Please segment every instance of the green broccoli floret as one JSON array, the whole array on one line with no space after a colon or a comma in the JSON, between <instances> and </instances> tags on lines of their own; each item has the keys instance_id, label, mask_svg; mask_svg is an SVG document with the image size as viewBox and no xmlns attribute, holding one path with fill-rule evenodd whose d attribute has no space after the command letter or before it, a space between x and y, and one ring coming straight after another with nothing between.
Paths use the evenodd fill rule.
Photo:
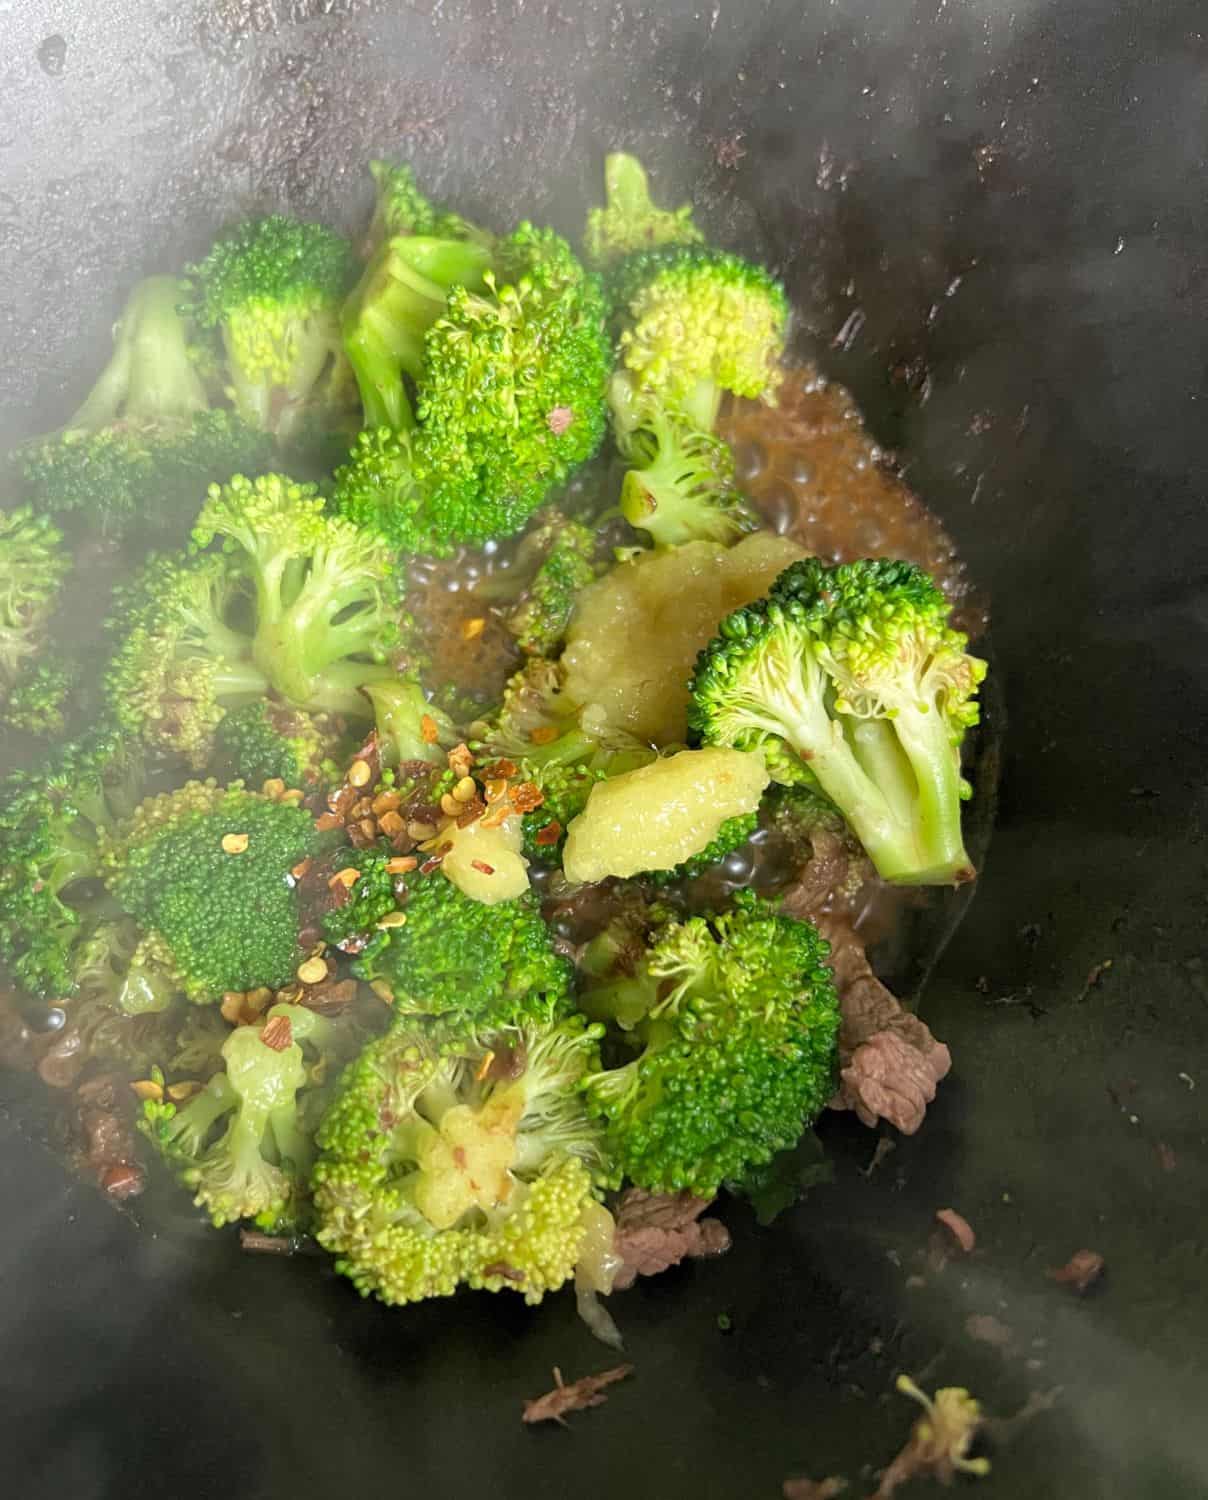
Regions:
<instances>
[{"instance_id":1,"label":"green broccoli floret","mask_svg":"<svg viewBox=\"0 0 1208 1500\"><path fill-rule=\"evenodd\" d=\"M136 285L114 330L114 352L83 405L59 433L24 446L18 457L30 503L86 530L143 544L176 543L187 530L209 484L244 469L253 472L271 464L272 444L233 412L213 408L191 341L189 324L178 309L184 285L172 276L154 276Z\"/></svg>"},{"instance_id":2,"label":"green broccoli floret","mask_svg":"<svg viewBox=\"0 0 1208 1500\"><path fill-rule=\"evenodd\" d=\"M340 869L352 868L358 872L358 878L349 889L338 883L334 888L341 903L326 911L322 918L323 937L328 943L346 953L357 954L362 953L379 931L379 922L402 908L407 898L406 883L402 876L391 873L392 856L379 848L340 850Z\"/></svg>"},{"instance_id":3,"label":"green broccoli floret","mask_svg":"<svg viewBox=\"0 0 1208 1500\"><path fill-rule=\"evenodd\" d=\"M692 221L692 207L686 204L675 210L660 209L651 199L647 174L636 157L619 152L609 154L605 160L605 205L589 210L584 233L584 247L589 263L602 268L639 251L670 245L688 245L700 243L704 237Z\"/></svg>"},{"instance_id":4,"label":"green broccoli floret","mask_svg":"<svg viewBox=\"0 0 1208 1500\"><path fill-rule=\"evenodd\" d=\"M58 605L64 581L71 568L71 558L63 546L62 534L49 518L33 513L28 506L0 514L0 700L6 697L29 664L45 646L48 625Z\"/></svg>"},{"instance_id":5,"label":"green broccoli floret","mask_svg":"<svg viewBox=\"0 0 1208 1500\"><path fill-rule=\"evenodd\" d=\"M369 1046L345 1075L340 1096L319 1129L320 1157L313 1174L319 1242L338 1257L336 1265L362 1293L396 1305L451 1294L461 1285L492 1291L512 1289L533 1305L572 1277L596 1200L593 1188L616 1180L601 1150L601 1134L585 1114L580 1093L584 1077L598 1065L595 1030L576 1019L503 1031L487 1039L436 1039L403 1023Z\"/></svg>"},{"instance_id":6,"label":"green broccoli floret","mask_svg":"<svg viewBox=\"0 0 1208 1500\"><path fill-rule=\"evenodd\" d=\"M580 591L597 576L597 532L554 511L547 514L524 537L510 570L512 587L523 584L520 596L503 621L525 655L554 656L561 645ZM479 590L481 596L490 597L489 591Z\"/></svg>"},{"instance_id":7,"label":"green broccoli floret","mask_svg":"<svg viewBox=\"0 0 1208 1500\"><path fill-rule=\"evenodd\" d=\"M753 523L735 488L732 460L726 447L714 434L722 393L769 400L775 393L788 324L788 304L783 288L762 268L729 253L697 245L681 245L634 254L620 264L611 285L619 328L619 368L608 389L614 435L630 470L623 485L622 510L632 524L648 531L658 545L678 545L691 540L730 541Z\"/></svg>"},{"instance_id":8,"label":"green broccoli floret","mask_svg":"<svg viewBox=\"0 0 1208 1500\"><path fill-rule=\"evenodd\" d=\"M720 826L714 838L704 849L670 870L647 872L644 878L660 886L698 878L745 844L759 825L759 812L727 818Z\"/></svg>"},{"instance_id":9,"label":"green broccoli floret","mask_svg":"<svg viewBox=\"0 0 1208 1500\"><path fill-rule=\"evenodd\" d=\"M363 246L366 259L371 259L385 240L400 236L420 236L437 240L467 240L480 244L488 251L494 239L490 233L474 225L455 212L434 205L420 190L411 167L377 160L369 164L376 186L376 199L373 217Z\"/></svg>"},{"instance_id":10,"label":"green broccoli floret","mask_svg":"<svg viewBox=\"0 0 1208 1500\"><path fill-rule=\"evenodd\" d=\"M212 753L214 732L228 710L259 699L270 690L268 679L252 659L252 640L242 627L252 594L248 580L227 554L190 559L179 556L153 557L131 581L117 590L107 633L117 644L104 676L104 699L124 732L154 750L182 755L198 770L206 766Z\"/></svg>"},{"instance_id":11,"label":"green broccoli floret","mask_svg":"<svg viewBox=\"0 0 1208 1500\"><path fill-rule=\"evenodd\" d=\"M348 743L337 722L328 715L307 713L270 700L259 700L231 710L222 719L215 732L213 758L210 768L221 781L240 780L255 790L271 779L283 781L287 788L311 787L337 780Z\"/></svg>"},{"instance_id":12,"label":"green broccoli floret","mask_svg":"<svg viewBox=\"0 0 1208 1500\"><path fill-rule=\"evenodd\" d=\"M4 702L0 717L10 727L41 737L61 736L67 726L72 699L81 682L81 663L62 652L57 652L46 659L27 659L19 670Z\"/></svg>"},{"instance_id":13,"label":"green broccoli floret","mask_svg":"<svg viewBox=\"0 0 1208 1500\"><path fill-rule=\"evenodd\" d=\"M362 690L372 703L379 751L384 765L395 766L409 762L426 761L438 766L446 764L446 750L458 742L456 730L449 716L427 698L420 683L415 678L396 676L367 683Z\"/></svg>"},{"instance_id":14,"label":"green broccoli floret","mask_svg":"<svg viewBox=\"0 0 1208 1500\"><path fill-rule=\"evenodd\" d=\"M220 331L230 383L230 396L244 421L260 431L288 437L303 428L346 426L355 408L355 388L344 356L340 327L340 304L356 274L355 256L348 242L326 227L275 215L237 225L218 239L201 262L186 268L187 309L200 329Z\"/></svg>"},{"instance_id":15,"label":"green broccoli floret","mask_svg":"<svg viewBox=\"0 0 1208 1500\"><path fill-rule=\"evenodd\" d=\"M590 985L581 996L581 1007L590 1017L614 1024L618 1047L636 1051L629 1061L588 1080L588 1103L608 1123L608 1152L634 1184L656 1193L686 1190L709 1199L725 1179L741 1180L746 1171L793 1144L833 1093L839 1010L833 979L825 961L830 949L812 926L778 914L773 904L741 891L730 914L656 925L643 958Z\"/></svg>"},{"instance_id":16,"label":"green broccoli floret","mask_svg":"<svg viewBox=\"0 0 1208 1500\"><path fill-rule=\"evenodd\" d=\"M958 749L967 728L978 721L977 689L985 674L985 663L966 653L966 637L949 626L950 605L930 577L911 563L880 559L829 567L807 558L781 574L769 598L731 614L697 660L688 720L703 742L751 750L769 743L776 754L768 767L775 776L789 753L842 814L884 879L904 884L948 884L974 878L961 833L962 782Z\"/></svg>"},{"instance_id":17,"label":"green broccoli floret","mask_svg":"<svg viewBox=\"0 0 1208 1500\"><path fill-rule=\"evenodd\" d=\"M105 828L129 812L140 794L142 770L139 758L116 732L102 727L81 741L66 746L36 772L13 772L0 789L0 962L29 993L48 998L72 994L82 945L106 914L100 882L102 867L100 844Z\"/></svg>"},{"instance_id":18,"label":"green broccoli floret","mask_svg":"<svg viewBox=\"0 0 1208 1500\"><path fill-rule=\"evenodd\" d=\"M216 1001L224 992L281 987L290 981L302 956L299 950L299 911L291 870L320 847L311 815L299 806L247 791L237 784L224 790L215 782L194 782L148 799L107 838L104 859L107 885L117 902L147 931L156 935L188 998L198 1004Z\"/></svg>"},{"instance_id":19,"label":"green broccoli floret","mask_svg":"<svg viewBox=\"0 0 1208 1500\"><path fill-rule=\"evenodd\" d=\"M405 924L376 932L355 968L368 981L381 981L392 992L394 1012L456 1018L480 1029L529 1021L546 1021L566 1012L570 1005L571 964L556 953L532 892L489 906L466 895L450 880L439 873L409 877L404 907Z\"/></svg>"},{"instance_id":20,"label":"green broccoli floret","mask_svg":"<svg viewBox=\"0 0 1208 1500\"><path fill-rule=\"evenodd\" d=\"M611 358L602 288L555 233L523 225L488 251L475 241L398 237L383 244L345 308L345 339L363 394L366 428L336 480L335 507L355 523L381 531L401 551L447 556L460 543L477 544L518 531L552 488L597 450L606 418L604 395Z\"/></svg>"},{"instance_id":21,"label":"green broccoli floret","mask_svg":"<svg viewBox=\"0 0 1208 1500\"><path fill-rule=\"evenodd\" d=\"M303 1006L281 1003L270 1008L261 1024L235 1027L221 1047L224 1068L180 1109L170 1102L146 1101L140 1127L217 1226L250 1218L269 1231L297 1229L306 1217L310 1170L314 1159L313 1128L306 1119L306 1098L315 1070L337 1046L337 1025ZM227 1126L216 1140L213 1133L225 1120Z\"/></svg>"}]
</instances>

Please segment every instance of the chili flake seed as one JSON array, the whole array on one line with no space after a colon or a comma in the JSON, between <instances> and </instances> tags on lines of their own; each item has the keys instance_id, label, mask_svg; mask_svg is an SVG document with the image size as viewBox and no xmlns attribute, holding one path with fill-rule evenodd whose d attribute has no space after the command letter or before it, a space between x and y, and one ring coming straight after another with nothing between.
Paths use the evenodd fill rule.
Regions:
<instances>
[{"instance_id":1,"label":"chili flake seed","mask_svg":"<svg viewBox=\"0 0 1208 1500\"><path fill-rule=\"evenodd\" d=\"M546 745L558 738L558 729L554 726L539 726L530 732L530 741L537 745Z\"/></svg>"},{"instance_id":2,"label":"chili flake seed","mask_svg":"<svg viewBox=\"0 0 1208 1500\"><path fill-rule=\"evenodd\" d=\"M364 818L359 822L358 827L361 834L368 840L372 840L376 837L378 830L378 824L371 818Z\"/></svg>"},{"instance_id":3,"label":"chili flake seed","mask_svg":"<svg viewBox=\"0 0 1208 1500\"><path fill-rule=\"evenodd\" d=\"M440 804L441 810L447 817L456 817L461 811L461 805L449 792L441 795Z\"/></svg>"},{"instance_id":4,"label":"chili flake seed","mask_svg":"<svg viewBox=\"0 0 1208 1500\"><path fill-rule=\"evenodd\" d=\"M277 1003L290 1004L297 1003L301 998L302 991L300 985L291 985L277 992L276 997Z\"/></svg>"},{"instance_id":5,"label":"chili flake seed","mask_svg":"<svg viewBox=\"0 0 1208 1500\"><path fill-rule=\"evenodd\" d=\"M307 857L291 869L290 874L296 880L301 880L308 872L311 867L311 858Z\"/></svg>"},{"instance_id":6,"label":"chili flake seed","mask_svg":"<svg viewBox=\"0 0 1208 1500\"><path fill-rule=\"evenodd\" d=\"M272 800L276 800L282 796L286 789L284 780L280 778L269 778L264 781L261 788L262 795Z\"/></svg>"},{"instance_id":7,"label":"chili flake seed","mask_svg":"<svg viewBox=\"0 0 1208 1500\"><path fill-rule=\"evenodd\" d=\"M510 797L511 802L516 811L523 814L534 810L544 802L543 794L534 782L524 782L511 790Z\"/></svg>"},{"instance_id":8,"label":"chili flake seed","mask_svg":"<svg viewBox=\"0 0 1208 1500\"><path fill-rule=\"evenodd\" d=\"M412 820L405 825L408 836L419 842L423 842L434 837L437 831L434 825L417 820Z\"/></svg>"},{"instance_id":9,"label":"chili flake seed","mask_svg":"<svg viewBox=\"0 0 1208 1500\"><path fill-rule=\"evenodd\" d=\"M161 1084L151 1079L146 1079L130 1083L131 1089L140 1100L151 1100L157 1102L163 1101L164 1090Z\"/></svg>"},{"instance_id":10,"label":"chili flake seed","mask_svg":"<svg viewBox=\"0 0 1208 1500\"><path fill-rule=\"evenodd\" d=\"M466 776L461 778L452 790L452 796L458 802L463 804L472 801L477 794L477 784L471 776Z\"/></svg>"},{"instance_id":11,"label":"chili flake seed","mask_svg":"<svg viewBox=\"0 0 1208 1500\"><path fill-rule=\"evenodd\" d=\"M309 985L318 984L328 976L328 965L322 957L315 956L303 962L296 971L298 979L303 983Z\"/></svg>"},{"instance_id":12,"label":"chili flake seed","mask_svg":"<svg viewBox=\"0 0 1208 1500\"><path fill-rule=\"evenodd\" d=\"M389 812L396 811L402 802L401 794L396 790L388 790L378 794L371 803L371 810L374 815L380 817Z\"/></svg>"},{"instance_id":13,"label":"chili flake seed","mask_svg":"<svg viewBox=\"0 0 1208 1500\"><path fill-rule=\"evenodd\" d=\"M321 814L316 820L315 825L316 831L322 832L332 830L343 826L340 817L333 812L329 811Z\"/></svg>"},{"instance_id":14,"label":"chili flake seed","mask_svg":"<svg viewBox=\"0 0 1208 1500\"><path fill-rule=\"evenodd\" d=\"M448 752L447 758L449 767L459 779L469 774L473 764L473 757L466 743L461 743Z\"/></svg>"},{"instance_id":15,"label":"chili flake seed","mask_svg":"<svg viewBox=\"0 0 1208 1500\"><path fill-rule=\"evenodd\" d=\"M540 847L550 847L557 844L563 831L560 822L553 820L537 832L534 842Z\"/></svg>"},{"instance_id":16,"label":"chili flake seed","mask_svg":"<svg viewBox=\"0 0 1208 1500\"><path fill-rule=\"evenodd\" d=\"M426 744L436 744L440 735L436 721L426 712L421 718L420 725L421 735Z\"/></svg>"},{"instance_id":17,"label":"chili flake seed","mask_svg":"<svg viewBox=\"0 0 1208 1500\"><path fill-rule=\"evenodd\" d=\"M329 889L335 889L339 887L349 890L360 878L361 872L350 866L342 869L333 875L328 882Z\"/></svg>"},{"instance_id":18,"label":"chili flake seed","mask_svg":"<svg viewBox=\"0 0 1208 1500\"><path fill-rule=\"evenodd\" d=\"M366 761L358 759L353 762L349 768L347 778L348 782L353 786L359 788L368 784L372 774L370 766Z\"/></svg>"},{"instance_id":19,"label":"chili flake seed","mask_svg":"<svg viewBox=\"0 0 1208 1500\"><path fill-rule=\"evenodd\" d=\"M267 1021L260 1033L260 1040L267 1047L276 1052L283 1052L293 1044L292 1025L290 1018L285 1015L275 1015Z\"/></svg>"},{"instance_id":20,"label":"chili flake seed","mask_svg":"<svg viewBox=\"0 0 1208 1500\"><path fill-rule=\"evenodd\" d=\"M249 843L249 836L245 833L228 833L222 837L221 847L224 852L230 855L239 855L247 850Z\"/></svg>"},{"instance_id":21,"label":"chili flake seed","mask_svg":"<svg viewBox=\"0 0 1208 1500\"><path fill-rule=\"evenodd\" d=\"M295 805L300 803L304 800L305 793L300 789L295 788L285 791L278 800L286 804Z\"/></svg>"},{"instance_id":22,"label":"chili flake seed","mask_svg":"<svg viewBox=\"0 0 1208 1500\"><path fill-rule=\"evenodd\" d=\"M406 924L407 918L406 913L402 911L393 911L384 915L376 924L379 929L386 930L400 927Z\"/></svg>"},{"instance_id":23,"label":"chili flake seed","mask_svg":"<svg viewBox=\"0 0 1208 1500\"><path fill-rule=\"evenodd\" d=\"M389 859L386 863L385 869L388 874L397 875L409 873L418 867L418 859L412 856L400 856Z\"/></svg>"},{"instance_id":24,"label":"chili flake seed","mask_svg":"<svg viewBox=\"0 0 1208 1500\"><path fill-rule=\"evenodd\" d=\"M494 867L487 863L477 859L471 861L472 868L488 877L496 873Z\"/></svg>"},{"instance_id":25,"label":"chili flake seed","mask_svg":"<svg viewBox=\"0 0 1208 1500\"><path fill-rule=\"evenodd\" d=\"M380 816L378 820L378 827L381 833L390 838L394 838L406 831L407 824L398 811L390 810Z\"/></svg>"},{"instance_id":26,"label":"chili flake seed","mask_svg":"<svg viewBox=\"0 0 1208 1500\"><path fill-rule=\"evenodd\" d=\"M219 1012L230 1025L238 1025L242 1011L245 997L242 992L232 992L223 993Z\"/></svg>"},{"instance_id":27,"label":"chili flake seed","mask_svg":"<svg viewBox=\"0 0 1208 1500\"><path fill-rule=\"evenodd\" d=\"M495 1054L493 1050L488 1050L485 1054L474 1076L476 1082L481 1082L487 1077L495 1058Z\"/></svg>"},{"instance_id":28,"label":"chili flake seed","mask_svg":"<svg viewBox=\"0 0 1208 1500\"><path fill-rule=\"evenodd\" d=\"M182 1103L201 1091L202 1086L199 1082L190 1080L176 1083L168 1086L167 1091L168 1098L175 1103Z\"/></svg>"},{"instance_id":29,"label":"chili flake seed","mask_svg":"<svg viewBox=\"0 0 1208 1500\"><path fill-rule=\"evenodd\" d=\"M485 617L474 617L463 620L461 627L462 638L467 642L476 639L482 635L486 622Z\"/></svg>"}]
</instances>

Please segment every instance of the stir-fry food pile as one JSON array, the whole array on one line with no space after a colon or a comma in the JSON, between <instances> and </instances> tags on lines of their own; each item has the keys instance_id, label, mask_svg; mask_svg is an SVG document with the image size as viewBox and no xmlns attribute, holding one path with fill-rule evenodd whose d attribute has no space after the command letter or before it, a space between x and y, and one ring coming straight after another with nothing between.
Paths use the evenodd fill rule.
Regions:
<instances>
[{"instance_id":1,"label":"stir-fry food pile","mask_svg":"<svg viewBox=\"0 0 1208 1500\"><path fill-rule=\"evenodd\" d=\"M145 1186L131 1131L214 1222L284 1243L313 1238L361 1292L397 1305L474 1288L540 1298L572 1282L588 1321L608 1332L598 1297L681 1258L725 1248L726 1230L700 1213L720 1191L758 1195L828 1104L914 1130L948 1065L947 1050L876 981L859 939L861 892L972 879L961 828L961 752L985 668L950 621L951 601L915 560L823 557L765 523L740 484L724 423L735 401L777 405L790 317L785 292L768 271L710 243L689 209L660 208L637 160L617 154L579 248L531 223L488 230L425 198L409 168L374 163L378 202L361 243L279 215L236 225L195 265L139 283L114 329L112 355L74 418L15 454L18 490L0 521L0 693L13 770L0 788L0 960L13 988L7 1039L57 1087L73 1089L85 1133L109 1133L102 1181L118 1197ZM73 595L109 582L107 617L70 629Z\"/></svg>"}]
</instances>

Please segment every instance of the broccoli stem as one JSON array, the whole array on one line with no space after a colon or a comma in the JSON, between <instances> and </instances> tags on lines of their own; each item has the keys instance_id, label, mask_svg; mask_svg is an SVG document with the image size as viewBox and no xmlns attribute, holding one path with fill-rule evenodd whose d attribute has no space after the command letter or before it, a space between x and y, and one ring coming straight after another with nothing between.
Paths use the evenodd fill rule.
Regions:
<instances>
[{"instance_id":1,"label":"broccoli stem","mask_svg":"<svg viewBox=\"0 0 1208 1500\"><path fill-rule=\"evenodd\" d=\"M451 742L454 726L444 713L427 702L419 683L411 679L392 676L364 684L363 691L373 706L380 749L387 764L395 765L408 761L424 760L436 764L444 764L445 755L440 742ZM431 743L424 737L422 720L427 716L437 728L437 739Z\"/></svg>"},{"instance_id":2,"label":"broccoli stem","mask_svg":"<svg viewBox=\"0 0 1208 1500\"><path fill-rule=\"evenodd\" d=\"M68 425L69 430L97 431L121 418L128 422L152 424L174 419L183 420L209 407L205 389L190 356L185 325L176 308L181 294L179 281L169 276L153 276L135 287L114 330L114 351L93 388Z\"/></svg>"},{"instance_id":3,"label":"broccoli stem","mask_svg":"<svg viewBox=\"0 0 1208 1500\"><path fill-rule=\"evenodd\" d=\"M418 379L423 361L425 334L443 313L449 289L460 284L475 290L482 288L489 261L486 246L473 242L406 235L387 242L371 262L347 302L344 315L344 343L361 391L366 427L387 427L398 432L415 427L415 415L402 377Z\"/></svg>"},{"instance_id":4,"label":"broccoli stem","mask_svg":"<svg viewBox=\"0 0 1208 1500\"><path fill-rule=\"evenodd\" d=\"M961 782L959 761L943 715L934 706L923 711L912 704L901 705L891 724L913 772L916 786L915 814L912 823L917 839L915 871L909 873L912 883L933 884L960 883L974 878L975 872L964 846L961 827Z\"/></svg>"}]
</instances>

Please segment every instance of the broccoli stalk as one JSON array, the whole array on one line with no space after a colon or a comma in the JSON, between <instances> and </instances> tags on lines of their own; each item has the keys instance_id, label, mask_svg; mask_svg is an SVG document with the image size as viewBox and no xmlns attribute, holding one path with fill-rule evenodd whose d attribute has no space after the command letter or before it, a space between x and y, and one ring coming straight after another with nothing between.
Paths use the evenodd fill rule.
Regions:
<instances>
[{"instance_id":1,"label":"broccoli stalk","mask_svg":"<svg viewBox=\"0 0 1208 1500\"><path fill-rule=\"evenodd\" d=\"M411 678L389 677L366 683L363 689L373 707L378 746L384 765L395 766L408 762L426 761L434 765L443 765L446 761L445 750L456 743L456 729L448 715L428 701L419 682Z\"/></svg>"},{"instance_id":2,"label":"broccoli stalk","mask_svg":"<svg viewBox=\"0 0 1208 1500\"><path fill-rule=\"evenodd\" d=\"M187 525L209 482L224 479L240 468L258 469L268 464L272 445L233 413L212 406L190 339L190 326L178 308L185 285L171 276L153 276L136 285L115 328L113 354L85 400L60 433L37 440L22 450L21 461L29 500L39 509L77 519L111 539L128 533L142 543L171 535Z\"/></svg>"},{"instance_id":3,"label":"broccoli stalk","mask_svg":"<svg viewBox=\"0 0 1208 1500\"><path fill-rule=\"evenodd\" d=\"M833 1093L839 1003L826 961L829 949L812 926L777 914L775 906L743 891L730 914L672 922L656 911L646 951L634 962L631 946L610 937L607 950L625 965L591 983L580 999L586 1015L614 1026L615 1046L630 1059L586 1081L589 1104L607 1124L607 1150L633 1183L654 1192L688 1191L709 1199L726 1179L736 1180L794 1143Z\"/></svg>"},{"instance_id":4,"label":"broccoli stalk","mask_svg":"<svg viewBox=\"0 0 1208 1500\"><path fill-rule=\"evenodd\" d=\"M884 878L901 884L952 884L974 876L962 839L959 746L967 728L978 721L976 695L986 664L966 653L966 637L948 626L950 605L931 579L911 563L874 559L830 568L808 558L784 571L767 599L731 614L697 660L688 720L704 742L744 749L770 747L769 769L778 776L787 752L838 808Z\"/></svg>"}]
</instances>

